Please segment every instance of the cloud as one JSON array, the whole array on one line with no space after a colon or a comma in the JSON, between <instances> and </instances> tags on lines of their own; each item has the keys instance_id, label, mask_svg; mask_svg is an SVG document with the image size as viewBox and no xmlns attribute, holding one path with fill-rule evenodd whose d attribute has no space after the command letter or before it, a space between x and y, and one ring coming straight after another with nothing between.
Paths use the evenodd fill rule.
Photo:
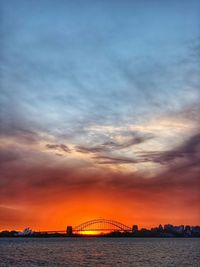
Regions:
<instances>
[{"instance_id":1,"label":"cloud","mask_svg":"<svg viewBox=\"0 0 200 267\"><path fill-rule=\"evenodd\" d=\"M13 124L8 122L8 120L6 123L2 121L0 137L6 138L10 137L18 140L18 142L29 143L33 143L31 144L37 143L40 138L38 133L34 130L29 126L26 128L22 126L21 128L20 126L13 123Z\"/></svg>"},{"instance_id":2,"label":"cloud","mask_svg":"<svg viewBox=\"0 0 200 267\"><path fill-rule=\"evenodd\" d=\"M125 149L126 148L143 143L148 140L154 137L153 136L152 134L145 134L137 132L119 132L120 137L126 137L126 140L120 142L113 139L105 142L97 146L84 146L80 145L76 146L76 150L77 152L86 153L93 153L95 154L103 152L107 152L108 153L117 150Z\"/></svg>"},{"instance_id":3,"label":"cloud","mask_svg":"<svg viewBox=\"0 0 200 267\"><path fill-rule=\"evenodd\" d=\"M172 196L176 199L184 198L184 203L190 200L199 198L199 191L200 181L197 172L191 172L191 169L183 168L178 169L172 168L152 178L146 178L138 173L133 173L127 174L120 172L115 172L108 169L99 169L93 170L65 164L52 164L50 161L42 164L31 162L22 163L21 164L11 163L9 168L3 168L1 171L1 177L0 196L1 202L6 204L17 203L35 204L35 205L47 202L51 202L59 200L73 198L84 192L105 192L115 194L123 195L131 200L143 199L144 202L149 200L158 201L159 197L170 199ZM112 160L112 164L125 163L129 163L127 159L108 158L103 159L110 164ZM177 195L175 196L175 191Z\"/></svg>"},{"instance_id":4,"label":"cloud","mask_svg":"<svg viewBox=\"0 0 200 267\"><path fill-rule=\"evenodd\" d=\"M93 159L97 160L97 163L100 164L129 164L138 163L138 160L137 159L133 159L126 157L122 157L110 156L96 155L98 156L94 156Z\"/></svg>"},{"instance_id":5,"label":"cloud","mask_svg":"<svg viewBox=\"0 0 200 267\"><path fill-rule=\"evenodd\" d=\"M67 145L61 144L46 144L46 147L49 149L58 150L63 151L68 153L71 152L71 151Z\"/></svg>"},{"instance_id":6,"label":"cloud","mask_svg":"<svg viewBox=\"0 0 200 267\"><path fill-rule=\"evenodd\" d=\"M194 135L187 140L182 144L175 148L169 151L156 151L150 152L138 153L140 159L142 159L145 161L151 161L156 162L162 164L167 164L172 163L177 159L179 159L184 161L183 165L187 165L192 164L190 165L199 164L200 162L200 135L199 133Z\"/></svg>"},{"instance_id":7,"label":"cloud","mask_svg":"<svg viewBox=\"0 0 200 267\"><path fill-rule=\"evenodd\" d=\"M76 147L76 151L82 153L96 153L104 151L104 152L107 151L107 148L101 146L89 147L79 145L77 146Z\"/></svg>"},{"instance_id":8,"label":"cloud","mask_svg":"<svg viewBox=\"0 0 200 267\"><path fill-rule=\"evenodd\" d=\"M18 153L15 153L17 152L10 149L5 149L7 150L1 150L0 153L0 166L2 166L6 164L7 163L9 163L19 159L19 157Z\"/></svg>"}]
</instances>

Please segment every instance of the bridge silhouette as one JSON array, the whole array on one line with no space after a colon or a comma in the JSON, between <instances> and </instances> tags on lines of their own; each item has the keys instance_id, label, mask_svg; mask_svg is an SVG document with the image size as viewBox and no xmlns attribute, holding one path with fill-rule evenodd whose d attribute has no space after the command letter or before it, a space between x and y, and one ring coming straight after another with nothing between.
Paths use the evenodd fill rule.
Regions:
<instances>
[{"instance_id":1,"label":"bridge silhouette","mask_svg":"<svg viewBox=\"0 0 200 267\"><path fill-rule=\"evenodd\" d=\"M84 222L79 225L74 227L70 226L67 227L67 234L70 235L73 233L75 233L79 234L79 233L83 234L89 232L111 232L115 231L124 232L128 232L132 231L132 228L120 222L113 220L105 219L99 218L101 219L96 219Z\"/></svg>"},{"instance_id":2,"label":"bridge silhouette","mask_svg":"<svg viewBox=\"0 0 200 267\"><path fill-rule=\"evenodd\" d=\"M86 234L89 232L95 232L99 233L108 232L131 232L132 230L132 228L120 222L113 220L108 219L104 219L100 218L101 219L95 219L84 222L74 227L72 226L67 226L67 229L65 230L61 230L47 231L45 232L50 234L57 233L65 233L70 236L70 235L77 234Z\"/></svg>"}]
</instances>

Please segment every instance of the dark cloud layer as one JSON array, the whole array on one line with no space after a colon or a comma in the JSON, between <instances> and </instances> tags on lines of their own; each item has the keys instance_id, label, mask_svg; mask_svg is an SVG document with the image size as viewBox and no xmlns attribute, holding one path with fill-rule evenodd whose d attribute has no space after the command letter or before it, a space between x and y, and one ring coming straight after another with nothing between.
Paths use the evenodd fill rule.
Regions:
<instances>
[{"instance_id":1,"label":"dark cloud layer","mask_svg":"<svg viewBox=\"0 0 200 267\"><path fill-rule=\"evenodd\" d=\"M190 165L194 167L196 166L200 166L200 134L198 133L193 136L187 140L181 145L169 151L160 152L156 151L152 152L140 153L140 158L147 162L150 161L156 162L162 164L167 164L172 163L177 159L184 162L183 166L184 165L188 166Z\"/></svg>"},{"instance_id":2,"label":"dark cloud layer","mask_svg":"<svg viewBox=\"0 0 200 267\"><path fill-rule=\"evenodd\" d=\"M144 161L153 161L166 164L169 163L167 170L153 178L147 178L143 177L139 174L134 173L130 174L120 173L116 173L108 169L98 169L93 171L88 168L83 169L77 166L64 165L59 163L51 165L51 162L45 161L42 165L37 161L30 160L26 161L27 157L17 150L1 151L2 164L1 173L1 182L0 193L2 202L9 201L13 198L19 199L23 196L34 201L36 193L39 197L50 194L58 197L58 193L64 193L71 194L72 191L77 192L87 190L90 188L106 187L108 191L113 187L116 191L127 190L138 191L143 191L147 194L154 194L155 196L162 191L170 195L170 190L175 189L180 189L186 192L188 190L194 190L194 194L197 199L197 190L199 190L200 182L199 178L200 170L199 158L200 146L200 137L198 133L179 147L169 152L165 152L162 154L154 153L150 155L142 156ZM98 163L105 164L133 164L138 163L137 160L133 160L124 157L100 156L94 156ZM176 165L170 163L178 158L181 159ZM9 165L3 164L5 161L9 162ZM56 145L55 149L62 147Z\"/></svg>"},{"instance_id":3,"label":"dark cloud layer","mask_svg":"<svg viewBox=\"0 0 200 267\"><path fill-rule=\"evenodd\" d=\"M88 194L99 195L103 198L105 194L109 197L117 198L120 203L120 199L126 200L130 203L139 202L146 210L155 205L161 209L166 208L165 212L173 215L173 205L179 206L179 212L188 211L188 216L192 216L197 212L198 204L200 200L199 195L199 188L200 186L199 175L194 173L173 169L156 177L149 179L143 177L136 174L118 174L110 171L100 172L80 172L70 168L66 167L35 166L27 169L23 167L17 168L13 166L13 172L17 173L16 175L9 173L5 173L5 180L1 181L0 194L0 201L6 205L24 205L24 203L31 207L30 205L47 207L55 202L62 203L63 200L68 201L76 199L80 201L79 205L84 205L84 201L81 197L82 194Z\"/></svg>"}]
</instances>

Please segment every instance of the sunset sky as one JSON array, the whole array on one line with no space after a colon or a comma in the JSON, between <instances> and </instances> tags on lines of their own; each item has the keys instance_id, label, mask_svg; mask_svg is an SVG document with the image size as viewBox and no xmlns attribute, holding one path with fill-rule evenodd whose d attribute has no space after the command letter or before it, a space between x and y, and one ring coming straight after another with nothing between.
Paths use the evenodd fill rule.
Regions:
<instances>
[{"instance_id":1,"label":"sunset sky","mask_svg":"<svg viewBox=\"0 0 200 267\"><path fill-rule=\"evenodd\" d=\"M145 1L123 0L61 0L57 1L45 0L41 1L25 0L1 0L0 53L1 67L0 88L0 229L22 229L29 226L34 230L64 230L67 225L74 225L96 218L103 218L117 220L128 225L137 224L141 227L149 227L164 223L200 225L200 36L200 1L194 0Z\"/></svg>"}]
</instances>

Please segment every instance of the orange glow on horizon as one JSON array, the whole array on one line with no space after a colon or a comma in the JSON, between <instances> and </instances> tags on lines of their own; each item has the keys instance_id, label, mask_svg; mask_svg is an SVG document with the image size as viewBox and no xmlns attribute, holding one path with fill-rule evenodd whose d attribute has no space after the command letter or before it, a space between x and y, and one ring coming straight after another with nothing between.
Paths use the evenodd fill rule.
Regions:
<instances>
[{"instance_id":1,"label":"orange glow on horizon","mask_svg":"<svg viewBox=\"0 0 200 267\"><path fill-rule=\"evenodd\" d=\"M198 196L198 188L193 185L189 188L186 182L187 187L177 188L167 184L168 187L163 187L165 177L156 180L125 176L121 176L112 181L113 177L108 175L103 179L106 181L110 179L111 183L96 186L84 185L84 187L74 188L72 185L70 190L66 191L61 187L54 186L52 191L51 186L48 192L42 189L38 192L34 191L22 191L29 193L22 197L18 195L14 206L12 198L7 201L5 206L0 206L0 230L16 230L21 231L25 228L29 227L34 231L65 231L67 226L75 227L86 221L101 218L118 221L130 227L135 224L142 228L149 228L170 223L176 225L198 225L200 220L199 205L196 200ZM94 234L89 231L89 235ZM122 183L119 182L123 179Z\"/></svg>"},{"instance_id":2,"label":"orange glow on horizon","mask_svg":"<svg viewBox=\"0 0 200 267\"><path fill-rule=\"evenodd\" d=\"M23 210L16 210L15 218L13 220L14 213L7 214L7 217L10 216L10 221L5 223L1 220L0 230L22 230L29 226L32 230L37 231L66 230L67 225L70 225L74 227L84 222L94 219L102 218L116 220L128 226L132 227L133 224L137 224L140 228L144 227L149 228L164 224L170 223L176 225L186 224L193 225L199 224L199 214L197 208L193 207L192 213L190 207L186 207L183 202L179 201L175 206L173 199L168 199L163 194L163 201L161 206L159 202L154 202L150 197L146 199L142 196L137 195L133 196L127 194L126 196L121 193L113 193L111 196L94 190L93 192L87 193L80 193L78 197L76 196L67 201L63 195L63 199L59 199L53 203L40 203L37 205L28 206L24 206ZM84 235L100 234L98 232L94 231L83 232ZM188 214L192 214L189 217Z\"/></svg>"},{"instance_id":3,"label":"orange glow on horizon","mask_svg":"<svg viewBox=\"0 0 200 267\"><path fill-rule=\"evenodd\" d=\"M81 231L78 233L85 236L100 235L106 233L106 232L99 231L95 230L87 230L85 231Z\"/></svg>"}]
</instances>

